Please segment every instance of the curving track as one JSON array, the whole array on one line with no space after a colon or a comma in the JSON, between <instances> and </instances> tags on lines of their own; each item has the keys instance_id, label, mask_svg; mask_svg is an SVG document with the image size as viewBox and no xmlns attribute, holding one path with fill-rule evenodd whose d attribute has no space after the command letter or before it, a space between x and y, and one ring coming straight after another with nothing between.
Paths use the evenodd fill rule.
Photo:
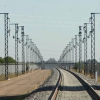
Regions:
<instances>
[{"instance_id":1,"label":"curving track","mask_svg":"<svg viewBox=\"0 0 100 100\"><path fill-rule=\"evenodd\" d=\"M93 91L89 85L81 78L79 76L72 72L61 69L52 69L52 74L50 78L43 84L44 85L39 88L41 89L39 89L35 92L25 99L23 100L100 100L100 98L95 91Z\"/></svg>"},{"instance_id":2,"label":"curving track","mask_svg":"<svg viewBox=\"0 0 100 100\"><path fill-rule=\"evenodd\" d=\"M58 86L56 84L58 83L59 75L60 75L58 70L56 69L52 69L52 73L50 77L49 76L48 80L46 80L44 84L39 87L39 88L34 91L32 91L34 92L30 94L32 95L30 95L23 100L54 100L52 99L56 96L52 95L56 93L55 92L56 87L54 86ZM54 96L53 98L51 97Z\"/></svg>"},{"instance_id":3,"label":"curving track","mask_svg":"<svg viewBox=\"0 0 100 100\"><path fill-rule=\"evenodd\" d=\"M62 82L60 88L59 86L59 90L56 100L99 100L95 98L92 93L87 90L89 90L88 86L84 83L83 82L81 79L76 79L79 77L77 77L73 74L72 74L69 72L62 69L60 69L60 70L62 74Z\"/></svg>"}]
</instances>

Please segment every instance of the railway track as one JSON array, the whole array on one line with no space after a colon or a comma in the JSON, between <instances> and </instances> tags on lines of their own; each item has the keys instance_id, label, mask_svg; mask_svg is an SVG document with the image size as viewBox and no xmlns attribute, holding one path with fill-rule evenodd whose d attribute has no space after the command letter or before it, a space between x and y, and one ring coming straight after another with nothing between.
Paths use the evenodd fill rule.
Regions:
<instances>
[{"instance_id":1,"label":"railway track","mask_svg":"<svg viewBox=\"0 0 100 100\"><path fill-rule=\"evenodd\" d=\"M60 86L58 94L56 100L100 100L100 97L88 83L84 80L74 73L70 71L66 70L66 71L62 69L60 70L63 76L62 82L63 80L62 86ZM64 81L66 77L68 81L69 80L68 82L67 80L67 85L65 81L64 83ZM70 74L70 78L67 77L69 77Z\"/></svg>"},{"instance_id":2,"label":"railway track","mask_svg":"<svg viewBox=\"0 0 100 100\"><path fill-rule=\"evenodd\" d=\"M57 95L58 93L58 89L61 83L61 72L57 69L59 72L59 77L55 87L52 92L48 99L49 100L56 100Z\"/></svg>"},{"instance_id":3,"label":"railway track","mask_svg":"<svg viewBox=\"0 0 100 100\"><path fill-rule=\"evenodd\" d=\"M83 85L85 89L86 89L89 94L93 95L94 99L96 100L100 100L100 97L89 84L84 80L78 76L74 73L70 71L67 72L69 72L75 76Z\"/></svg>"},{"instance_id":4,"label":"railway track","mask_svg":"<svg viewBox=\"0 0 100 100\"><path fill-rule=\"evenodd\" d=\"M40 90L38 91L40 92L36 92L29 97L23 100L100 100L100 96L92 89L90 85L88 85L88 83L81 78L79 76L72 72L67 70L61 69L55 69L52 75L49 79L47 83L44 84L43 87L42 87L36 91ZM53 81L56 80L56 82L55 83L51 82ZM53 74L56 73L55 75ZM48 86L47 84L48 82ZM41 90L43 91L40 91Z\"/></svg>"},{"instance_id":5,"label":"railway track","mask_svg":"<svg viewBox=\"0 0 100 100\"><path fill-rule=\"evenodd\" d=\"M34 91L24 99L22 100L55 100L57 95L59 85L61 81L61 74L59 70L57 69L51 69L52 71L52 73L50 77L45 81L43 85L42 85L37 89Z\"/></svg>"}]
</instances>

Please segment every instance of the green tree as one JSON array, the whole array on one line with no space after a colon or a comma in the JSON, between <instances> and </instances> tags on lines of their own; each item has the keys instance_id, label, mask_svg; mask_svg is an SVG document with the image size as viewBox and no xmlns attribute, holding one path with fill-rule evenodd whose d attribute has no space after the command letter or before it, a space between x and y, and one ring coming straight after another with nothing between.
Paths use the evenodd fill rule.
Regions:
<instances>
[{"instance_id":1,"label":"green tree","mask_svg":"<svg viewBox=\"0 0 100 100\"><path fill-rule=\"evenodd\" d=\"M74 68L75 70L79 69L79 62L77 64L76 62ZM83 63L80 63L81 69L84 69L84 67Z\"/></svg>"},{"instance_id":2,"label":"green tree","mask_svg":"<svg viewBox=\"0 0 100 100\"><path fill-rule=\"evenodd\" d=\"M5 62L3 58L1 56L0 58L0 63L4 63Z\"/></svg>"},{"instance_id":3,"label":"green tree","mask_svg":"<svg viewBox=\"0 0 100 100\"><path fill-rule=\"evenodd\" d=\"M8 62L9 63L15 63L16 62L13 58L8 56ZM7 58L7 57L4 57L4 62Z\"/></svg>"},{"instance_id":4,"label":"green tree","mask_svg":"<svg viewBox=\"0 0 100 100\"><path fill-rule=\"evenodd\" d=\"M77 71L79 64L80 63L75 63L74 69Z\"/></svg>"}]
</instances>

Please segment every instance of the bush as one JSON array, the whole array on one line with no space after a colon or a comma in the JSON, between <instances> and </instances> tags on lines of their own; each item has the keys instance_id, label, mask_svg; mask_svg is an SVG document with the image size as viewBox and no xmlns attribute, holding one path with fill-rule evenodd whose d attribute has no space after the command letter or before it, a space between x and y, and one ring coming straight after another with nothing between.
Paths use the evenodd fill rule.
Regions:
<instances>
[{"instance_id":1,"label":"bush","mask_svg":"<svg viewBox=\"0 0 100 100\"><path fill-rule=\"evenodd\" d=\"M8 63L15 63L16 62L12 57L8 57ZM0 63L5 63L5 62L7 59L7 57L2 58L1 56L0 58Z\"/></svg>"},{"instance_id":2,"label":"bush","mask_svg":"<svg viewBox=\"0 0 100 100\"><path fill-rule=\"evenodd\" d=\"M80 62L76 63L75 64L74 68L75 70L79 69L79 63ZM84 66L82 62L80 65L81 65L81 69L84 69Z\"/></svg>"},{"instance_id":3,"label":"bush","mask_svg":"<svg viewBox=\"0 0 100 100\"><path fill-rule=\"evenodd\" d=\"M1 56L0 58L0 63L4 63L5 62L3 58Z\"/></svg>"},{"instance_id":4,"label":"bush","mask_svg":"<svg viewBox=\"0 0 100 100\"><path fill-rule=\"evenodd\" d=\"M79 65L78 63L75 63L74 69L77 70Z\"/></svg>"},{"instance_id":5,"label":"bush","mask_svg":"<svg viewBox=\"0 0 100 100\"><path fill-rule=\"evenodd\" d=\"M12 57L8 57L8 64L9 63L15 63L16 62ZM4 59L5 61L7 58L6 56Z\"/></svg>"}]
</instances>

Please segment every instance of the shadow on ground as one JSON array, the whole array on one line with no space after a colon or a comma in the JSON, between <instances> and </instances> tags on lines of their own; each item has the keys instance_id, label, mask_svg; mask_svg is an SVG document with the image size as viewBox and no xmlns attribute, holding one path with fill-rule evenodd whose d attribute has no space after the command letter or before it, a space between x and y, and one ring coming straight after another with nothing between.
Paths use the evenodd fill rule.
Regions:
<instances>
[{"instance_id":1,"label":"shadow on ground","mask_svg":"<svg viewBox=\"0 0 100 100\"><path fill-rule=\"evenodd\" d=\"M0 96L0 100L21 100L25 98L26 97L30 96L32 94L44 91L51 91L56 87L54 86L49 86L45 87L39 88L35 90L28 94L23 95L9 96ZM62 91L85 91L85 88L82 86L59 86L59 90ZM88 88L87 87L87 89L88 89Z\"/></svg>"}]
</instances>

